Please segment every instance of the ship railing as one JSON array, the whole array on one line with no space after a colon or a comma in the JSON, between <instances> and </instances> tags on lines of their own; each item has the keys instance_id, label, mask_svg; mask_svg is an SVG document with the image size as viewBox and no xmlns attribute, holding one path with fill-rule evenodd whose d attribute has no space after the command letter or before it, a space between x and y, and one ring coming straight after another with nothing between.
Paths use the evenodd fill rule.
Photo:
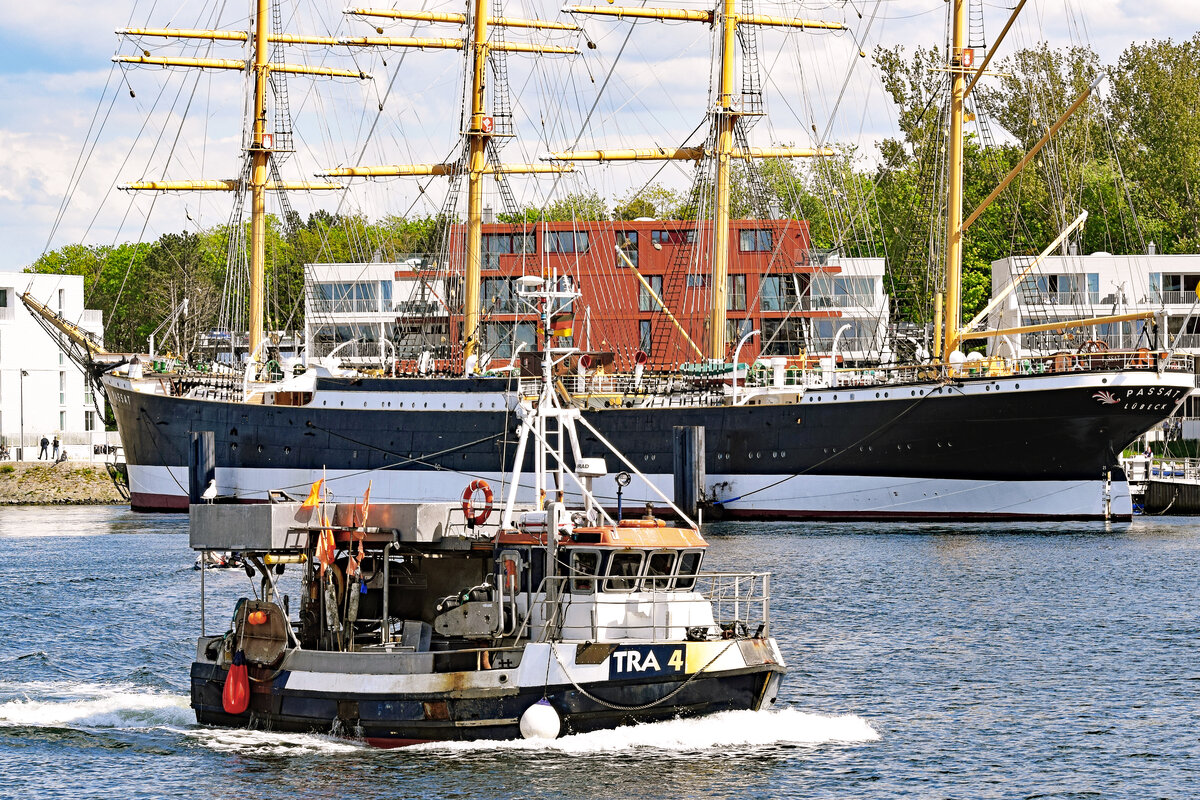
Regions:
<instances>
[{"instance_id":1,"label":"ship railing","mask_svg":"<svg viewBox=\"0 0 1200 800\"><path fill-rule=\"evenodd\" d=\"M726 638L770 634L771 573L701 573L693 575L659 576L550 576L544 579L515 632L518 639L529 634L537 625L542 625L537 641L549 641L559 636L565 623L564 614L572 603L584 602L602 592L606 598L628 596L638 611L614 626L624 630L629 638L650 640L666 638L679 624L668 611L684 600L698 597L710 605L716 626L698 634L705 637ZM613 580L628 587L619 593L608 587Z\"/></svg>"},{"instance_id":2,"label":"ship railing","mask_svg":"<svg viewBox=\"0 0 1200 800\"><path fill-rule=\"evenodd\" d=\"M934 363L897 366L881 365L830 368L814 363L790 359L780 382L776 381L774 369L763 360L738 371L737 381L739 389L805 390L823 388L889 386L977 378L996 378L1107 371L1150 371L1196 373L1196 356L1142 348L1130 350L1112 350L1093 352L1061 352L1042 355L1024 355L1018 358L994 356L968 360L956 365ZM560 383L577 401L607 407L624 405L705 406L729 398L733 374L710 378L686 375L614 373L571 374L560 375ZM522 379L519 386L522 397L536 396L540 383L533 379Z\"/></svg>"},{"instance_id":3,"label":"ship railing","mask_svg":"<svg viewBox=\"0 0 1200 800\"><path fill-rule=\"evenodd\" d=\"M1157 457L1150 460L1148 474L1148 479L1171 480L1180 480L1196 482L1200 482L1200 459L1190 458L1167 458Z\"/></svg>"}]
</instances>

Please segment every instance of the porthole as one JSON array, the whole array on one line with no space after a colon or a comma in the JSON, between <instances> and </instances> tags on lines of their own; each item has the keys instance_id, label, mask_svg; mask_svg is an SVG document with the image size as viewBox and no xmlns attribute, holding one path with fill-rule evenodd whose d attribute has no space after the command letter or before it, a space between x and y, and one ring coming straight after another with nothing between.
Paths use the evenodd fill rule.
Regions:
<instances>
[{"instance_id":1,"label":"porthole","mask_svg":"<svg viewBox=\"0 0 1200 800\"><path fill-rule=\"evenodd\" d=\"M291 450L290 446L285 446L284 449L284 454L286 455L290 455L291 451Z\"/></svg>"},{"instance_id":2,"label":"porthole","mask_svg":"<svg viewBox=\"0 0 1200 800\"><path fill-rule=\"evenodd\" d=\"M339 401L339 405L340 407L344 407L344 401Z\"/></svg>"},{"instance_id":3,"label":"porthole","mask_svg":"<svg viewBox=\"0 0 1200 800\"><path fill-rule=\"evenodd\" d=\"M257 451L258 453L262 453L264 449L263 444L262 446L261 444L257 446Z\"/></svg>"},{"instance_id":4,"label":"porthole","mask_svg":"<svg viewBox=\"0 0 1200 800\"><path fill-rule=\"evenodd\" d=\"M780 456L786 458L787 454L786 455L786 451L780 451Z\"/></svg>"},{"instance_id":5,"label":"porthole","mask_svg":"<svg viewBox=\"0 0 1200 800\"><path fill-rule=\"evenodd\" d=\"M231 450L235 451L238 449L238 445L236 442L232 443L231 444Z\"/></svg>"},{"instance_id":6,"label":"porthole","mask_svg":"<svg viewBox=\"0 0 1200 800\"><path fill-rule=\"evenodd\" d=\"M888 398L889 397L889 393L888 392L884 392L884 398Z\"/></svg>"},{"instance_id":7,"label":"porthole","mask_svg":"<svg viewBox=\"0 0 1200 800\"><path fill-rule=\"evenodd\" d=\"M779 456L778 451L772 451L772 458L778 458Z\"/></svg>"}]
</instances>

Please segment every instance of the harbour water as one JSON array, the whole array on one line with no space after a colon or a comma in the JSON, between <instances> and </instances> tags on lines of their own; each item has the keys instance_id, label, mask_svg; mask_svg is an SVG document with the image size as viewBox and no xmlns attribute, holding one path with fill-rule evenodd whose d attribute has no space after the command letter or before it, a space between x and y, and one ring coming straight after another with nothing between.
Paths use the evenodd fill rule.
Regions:
<instances>
[{"instance_id":1,"label":"harbour water","mask_svg":"<svg viewBox=\"0 0 1200 800\"><path fill-rule=\"evenodd\" d=\"M792 668L774 711L655 725L546 742L472 743L377 751L337 738L203 729L194 724L187 697L188 670L199 625L199 583L182 516L135 515L119 507L21 508L0 508L0 797L608 798L613 797L714 798L1015 798L1193 798L1200 790L1200 592L1200 518L1139 519L1131 526L1072 525L748 524L709 526L709 569L773 570L773 632ZM225 629L233 598L251 591L243 571L208 572L209 630Z\"/></svg>"}]
</instances>

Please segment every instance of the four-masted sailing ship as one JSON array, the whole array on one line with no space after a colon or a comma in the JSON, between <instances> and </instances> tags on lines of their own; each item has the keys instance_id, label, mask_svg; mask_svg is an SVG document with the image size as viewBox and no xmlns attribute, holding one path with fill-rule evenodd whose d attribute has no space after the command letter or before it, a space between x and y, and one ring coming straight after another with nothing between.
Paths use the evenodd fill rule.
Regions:
<instances>
[{"instance_id":1,"label":"four-masted sailing ship","mask_svg":"<svg viewBox=\"0 0 1200 800\"><path fill-rule=\"evenodd\" d=\"M465 25L463 38L343 38L329 43L337 46L447 48L467 51L469 87L461 156L451 163L329 169L326 178L443 174L468 181L460 307L450 330L456 346L452 375L430 374L428 360L398 358L389 375L335 375L315 364L282 377L264 371L260 277L251 293L250 362L243 378L216 391L217 380L196 374L151 375L139 364L119 367L102 378L125 444L133 506L141 510L186 509L192 434L212 432L215 492L228 501L264 502L276 491L300 491L322 474L335 495L357 497L371 480L373 496L393 502L456 497L474 478L502 484L514 469L514 433L532 398L518 368L496 371L480 360L483 178L569 170L590 161L690 160L712 169L712 216L695 227L707 227L710 304L696 363L669 375L654 371L642 352L626 365L589 352L558 366L562 398L663 490L671 491L678 457L675 428L702 430L700 453L686 469L700 475L702 500L712 512L732 517L863 519L1129 518L1133 510L1118 458L1123 448L1174 410L1195 383L1191 360L1160 351L1106 352L1045 359L967 358L960 349L965 340L1025 333L1032 328L985 329L986 316L962 323L960 290L963 236L983 207L963 217L962 183L964 99L988 65L972 66L965 44L966 0L952 0L945 284L935 323L933 354L920 363L839 370L834 359L801 358L746 372L731 364L725 315L730 236L730 176L733 165L765 158L824 157L823 148L753 148L745 133L746 108L736 101L734 58L739 32L765 26L811 31L841 28L839 23L758 15L734 0L718 0L711 10L607 6L568 8L575 15L700 22L715 28L719 63L704 146L556 152L538 164L505 164L494 146L496 119L486 107L485 76L488 53L519 51L550 57L573 49L507 42L494 31L571 26L491 15L487 0L472 0L468 14L359 9L348 12L361 18ZM245 37L254 57L228 66L253 72L254 117L243 179L218 185L144 184L133 188L156 190L219 188L251 191L253 231L261 231L262 196L286 183L270 175L273 154L264 129L265 83L272 74L304 71L267 60L271 43L294 41L266 30L267 0L257 0L253 35L234 31L138 31L141 36ZM639 273L625 246L614 253L674 322L670 308ZM264 256L258 234L251 238L251 275L261 276ZM623 488L609 475L593 488L599 497L617 498ZM600 444L584 435L577 444L576 456L589 458ZM1052 327L1146 318L1135 314Z\"/></svg>"}]
</instances>

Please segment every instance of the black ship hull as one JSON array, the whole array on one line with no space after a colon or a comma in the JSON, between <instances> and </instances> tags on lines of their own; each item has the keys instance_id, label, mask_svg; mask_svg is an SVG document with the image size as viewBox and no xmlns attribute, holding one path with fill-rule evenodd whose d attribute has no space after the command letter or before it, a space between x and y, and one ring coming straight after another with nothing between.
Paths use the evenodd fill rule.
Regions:
<instances>
[{"instance_id":1,"label":"black ship hull","mask_svg":"<svg viewBox=\"0 0 1200 800\"><path fill-rule=\"evenodd\" d=\"M248 712L233 716L222 709L222 693L227 670L209 662L193 662L191 700L199 724L298 733L338 734L358 738L378 747L395 747L435 741L502 740L521 739L520 718L524 711L545 697L561 718L561 735L586 733L629 725L708 715L728 711L755 710L774 702L785 669L776 665L762 665L693 678L656 678L610 682L584 686L586 693L571 684L514 687L511 691L481 692L391 693L288 690L290 674L284 671L273 674L269 691L253 692Z\"/></svg>"},{"instance_id":2,"label":"black ship hull","mask_svg":"<svg viewBox=\"0 0 1200 800\"><path fill-rule=\"evenodd\" d=\"M711 514L762 519L1083 519L1133 515L1118 457L1124 447L1173 411L1193 386L1190 373L1124 370L963 379L952 382L811 389L784 402L765 394L752 405L620 405L583 412L585 418L670 496L673 486L673 427L693 426L705 429L705 496ZM325 476L335 497L355 497L372 481L372 496L391 502L456 498L474 477L501 483L512 466L519 417L513 383L504 379L319 379L310 401L303 405L268 405L188 398L142 391L125 379L106 375L107 390L125 446L135 510L185 510L187 503L187 469L190 432L214 432L218 492L226 501L263 502L271 489L303 494L314 479ZM598 491L615 502L617 488L611 477L597 481ZM649 491L624 494L625 504L656 502ZM584 434L583 455L600 455L600 448Z\"/></svg>"}]
</instances>

